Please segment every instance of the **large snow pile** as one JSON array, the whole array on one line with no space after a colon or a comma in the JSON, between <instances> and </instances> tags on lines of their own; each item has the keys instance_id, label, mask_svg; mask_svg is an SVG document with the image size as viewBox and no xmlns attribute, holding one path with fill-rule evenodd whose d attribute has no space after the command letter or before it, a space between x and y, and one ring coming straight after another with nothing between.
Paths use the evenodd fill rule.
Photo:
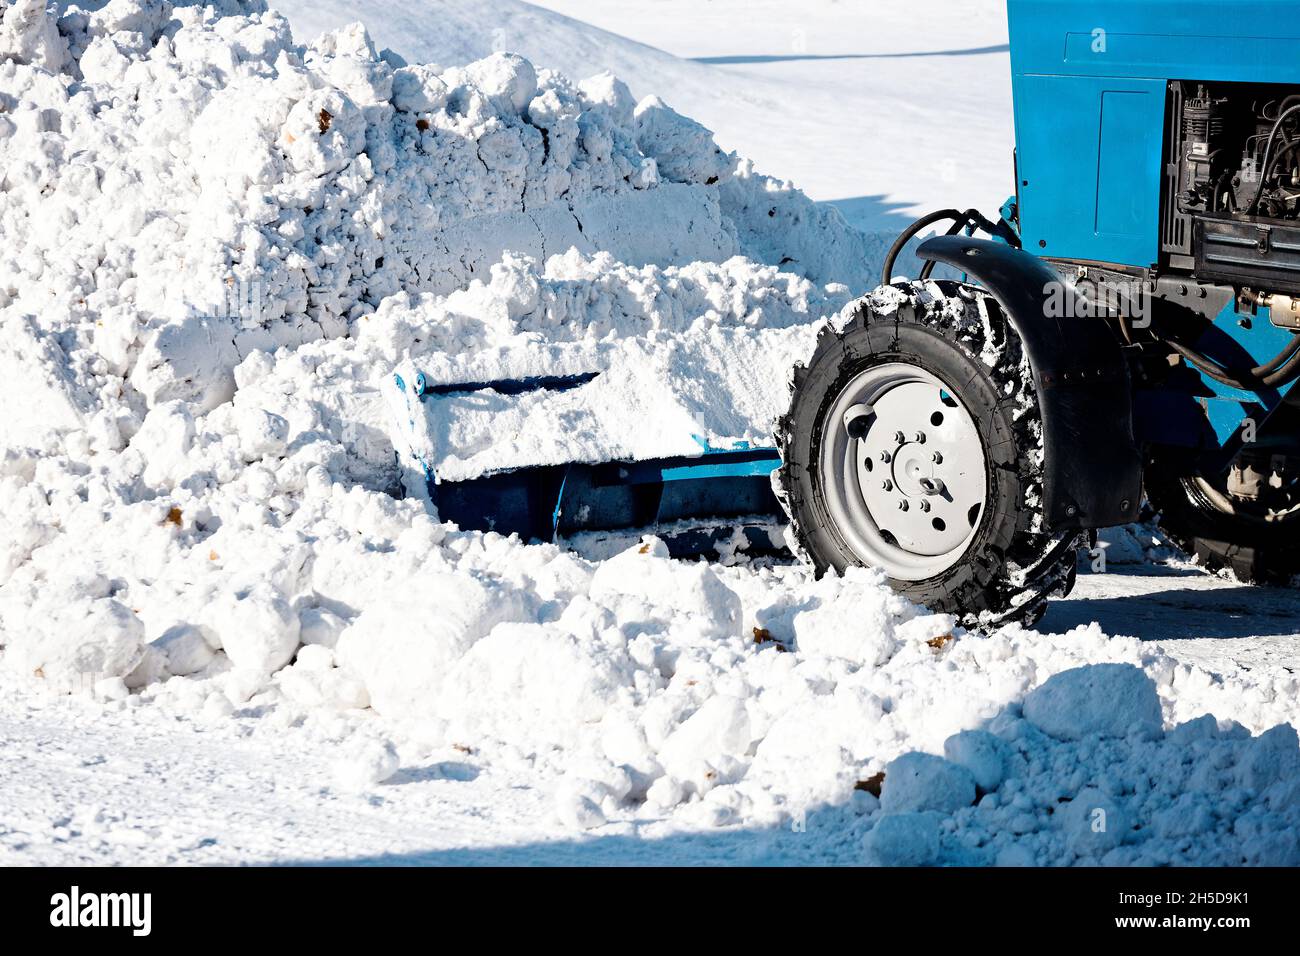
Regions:
<instances>
[{"instance_id":1,"label":"large snow pile","mask_svg":"<svg viewBox=\"0 0 1300 956\"><path fill-rule=\"evenodd\" d=\"M73 9L56 23L41 2L23 0L6 8L0 76L0 125L5 159L0 225L10 240L0 261L5 350L39 373L5 381L3 399L33 413L6 416L1 434L33 444L52 427L67 430L91 421L98 445L108 449L130 437L144 408L180 398L207 410L231 398L233 365L249 353L341 335L394 293L448 293L485 274L506 249L542 260L555 251L607 251L624 263L669 265L741 254L793 267L817 282L868 283L860 240L835 213L770 180L753 175L714 145L707 131L651 96L636 104L625 86L608 74L577 84L507 53L446 70L380 58L359 24L297 48L281 15L229 0L214 8L117 0L88 15Z\"/></svg>"},{"instance_id":2,"label":"large snow pile","mask_svg":"<svg viewBox=\"0 0 1300 956\"><path fill-rule=\"evenodd\" d=\"M416 497L401 498L379 387L404 362L450 378L529 374L640 347L652 362L690 336L717 336L739 349L745 329L791 350L864 279L848 270L856 239L799 195L746 172L699 127L652 98L634 104L611 76L576 84L509 55L442 70L376 56L360 27L296 47L282 19L248 3L202 8L126 0L55 19L40 2L7 4L0 35L0 343L4 448L0 469L0 667L51 691L137 701L183 715L299 718L335 726L341 741L378 723L395 740L474 747L485 759L530 767L555 793L555 814L579 829L625 820L666 820L673 826L775 826L828 806L864 858L880 862L1295 862L1300 859L1300 752L1289 727L1255 734L1295 718L1296 678L1215 678L1136 643L1084 629L1057 643L1020 630L973 636L893 595L869 572L816 581L803 568L676 564L653 537L601 563L553 547L449 528ZM396 770L392 748L370 744L336 774L341 788L373 787ZM461 437L467 470L494 467L488 429Z\"/></svg>"}]
</instances>

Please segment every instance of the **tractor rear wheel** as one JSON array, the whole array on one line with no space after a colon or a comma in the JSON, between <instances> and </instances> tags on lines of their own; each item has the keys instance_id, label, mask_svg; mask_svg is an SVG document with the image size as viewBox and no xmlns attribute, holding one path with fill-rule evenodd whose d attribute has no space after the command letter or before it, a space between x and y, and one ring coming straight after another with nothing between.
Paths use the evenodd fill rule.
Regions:
<instances>
[{"instance_id":1,"label":"tractor rear wheel","mask_svg":"<svg viewBox=\"0 0 1300 956\"><path fill-rule=\"evenodd\" d=\"M1038 620L1051 594L1066 593L1073 584L1079 533L1049 534L1039 530L1043 460L1038 402L1020 340L996 301L980 290L956 282L898 282L876 290L823 330L809 363L794 369L792 402L777 431L784 461L776 484L791 521L795 548L821 573L857 565L882 569L893 589L933 610L952 613L969 625Z\"/></svg>"},{"instance_id":2,"label":"tractor rear wheel","mask_svg":"<svg viewBox=\"0 0 1300 956\"><path fill-rule=\"evenodd\" d=\"M1287 583L1300 573L1300 489L1293 480L1289 485L1264 488L1257 500L1251 501L1230 495L1227 488L1227 473L1203 474L1192 455L1174 450L1157 448L1149 456L1145 473L1145 490L1150 508L1158 514L1157 525L1176 544L1210 570L1229 569L1239 580L1249 583Z\"/></svg>"}]
</instances>

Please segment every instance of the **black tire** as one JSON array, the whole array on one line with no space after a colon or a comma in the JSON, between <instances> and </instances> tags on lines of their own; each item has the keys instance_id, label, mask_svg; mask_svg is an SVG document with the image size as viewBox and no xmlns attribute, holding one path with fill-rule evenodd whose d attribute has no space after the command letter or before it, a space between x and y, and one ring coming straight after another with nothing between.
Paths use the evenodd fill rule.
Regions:
<instances>
[{"instance_id":1,"label":"black tire","mask_svg":"<svg viewBox=\"0 0 1300 956\"><path fill-rule=\"evenodd\" d=\"M854 377L875 364L900 363L917 366L944 382L974 420L985 453L987 485L985 504L966 552L956 564L930 578L917 581L888 579L894 590L932 610L956 614L963 624L991 626L1016 620L1030 626L1042 616L1049 596L1067 593L1073 587L1080 533L1048 534L1039 531L1043 460L1039 407L1021 342L995 300L976 288L956 282L899 282L879 289L855 303L842 327L835 321L822 330L811 360L793 370L791 408L777 425L783 463L777 478L777 491L791 520L795 548L820 574L865 563L848 545L826 507L818 465L822 423L831 405Z\"/></svg>"},{"instance_id":2,"label":"black tire","mask_svg":"<svg viewBox=\"0 0 1300 956\"><path fill-rule=\"evenodd\" d=\"M1158 527L1176 545L1211 571L1227 570L1245 584L1289 584L1300 574L1300 505L1283 520L1265 521L1248 503L1234 504L1227 494L1224 475L1202 475L1194 456L1179 450L1156 448L1148 455L1144 483L1149 506L1157 515Z\"/></svg>"}]
</instances>

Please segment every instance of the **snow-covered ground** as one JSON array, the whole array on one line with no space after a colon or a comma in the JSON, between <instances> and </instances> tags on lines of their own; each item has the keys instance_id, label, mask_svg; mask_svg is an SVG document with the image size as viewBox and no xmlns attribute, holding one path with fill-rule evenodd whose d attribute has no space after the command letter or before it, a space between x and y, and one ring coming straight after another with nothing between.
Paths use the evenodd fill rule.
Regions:
<instances>
[{"instance_id":1,"label":"snow-covered ground","mask_svg":"<svg viewBox=\"0 0 1300 956\"><path fill-rule=\"evenodd\" d=\"M1004 25L998 3L859 4L657 0L641 3L285 2L290 20L234 0L210 8L136 0L64 6L58 25L40 0L21 0L0 20L0 230L0 372L0 862L768 862L1073 864L1300 862L1300 608L1291 589L1250 589L1193 568L1142 527L1106 534L1106 574L1084 562L1075 594L1055 604L1037 630L970 633L889 593L870 572L817 581L796 563L673 563L651 538L604 560L445 526L392 461L414 422L393 421L383 396L395 369L473 380L597 366L616 390L515 420L521 405L455 412L421 427L440 442L442 473L481 473L523 455L628 453L628 443L748 438L770 401L734 370L754 341L773 362L871 282L879 246L818 200L833 200L862 229L887 234L918 208L1001 202L1010 150ZM713 393L674 394L680 354L710 347ZM648 413L635 403L658 384L674 398ZM550 421L548 436L528 433L514 422Z\"/></svg>"},{"instance_id":2,"label":"snow-covered ground","mask_svg":"<svg viewBox=\"0 0 1300 956\"><path fill-rule=\"evenodd\" d=\"M641 812L579 835L555 815L554 778L515 753L406 738L399 747L400 767L383 785L356 789L348 779L389 727L381 721L250 706L211 714L172 711L134 698L105 705L80 696L52 696L6 679L0 722L0 779L5 780L0 863L222 863L283 861L406 864L669 864L860 863L873 803L857 790L846 804L813 804L800 815L775 823L740 819L725 826L704 826ZM1295 695L1295 684L1240 684L1230 676L1246 670L1281 675L1296 662L1300 614L1288 595L1253 591L1237 605L1217 599L1236 588L1186 569L1134 568L1107 575L1104 585L1084 577L1076 594L1054 606L1047 621L1064 627L1100 618L1120 633L1137 630L1171 639L1145 645L1162 672L1173 658L1189 658L1207 669L1185 672L1178 693L1188 698L1187 712L1250 713L1262 697ZM1150 786L1194 793L1181 758L1144 767ZM1217 807L1243 798L1221 775L1213 792L1173 805ZM1184 859L1237 862L1205 851L1200 842L1216 830L1213 820L1178 840L1194 850ZM1087 644L1086 655L1109 656L1096 634L1037 638L1034 643ZM1030 805L1014 824L1032 838L1046 807ZM1293 703L1254 716L1257 728L1292 713ZM1189 749L1197 765L1223 761L1203 744ZM1088 778L1107 781L1108 763L1089 767ZM912 710L908 733L921 731L926 720ZM1011 850L1002 862L1028 862ZM1076 767L1052 768L1066 780Z\"/></svg>"}]
</instances>

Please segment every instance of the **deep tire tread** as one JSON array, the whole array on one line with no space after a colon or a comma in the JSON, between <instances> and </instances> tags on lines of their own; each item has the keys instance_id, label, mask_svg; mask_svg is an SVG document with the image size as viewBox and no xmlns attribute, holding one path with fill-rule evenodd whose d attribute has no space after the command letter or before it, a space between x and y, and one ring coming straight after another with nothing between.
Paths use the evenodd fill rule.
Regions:
<instances>
[{"instance_id":1,"label":"deep tire tread","mask_svg":"<svg viewBox=\"0 0 1300 956\"><path fill-rule=\"evenodd\" d=\"M824 402L864 367L884 361L907 360L919 344L927 353L955 348L946 368L932 369L967 397L977 392L993 399L977 423L986 442L991 486L996 481L1000 493L989 495L996 508L985 516L966 559L942 574L922 582L890 581L897 591L936 610L957 614L964 624L1035 623L1052 593L1065 593L1073 583L1078 536L1041 534L1033 501L1041 500L1042 474L1038 402L1020 342L996 302L975 287L953 282L899 282L855 302L842 326L829 323L819 334L813 356L794 373L790 411L779 420L777 440L784 460L776 480L777 492L791 518L794 550L811 562L819 575L857 562L826 519L812 462L816 461L813 432ZM951 374L959 366L973 369L964 384ZM999 356L991 367L980 356L990 348Z\"/></svg>"}]
</instances>

